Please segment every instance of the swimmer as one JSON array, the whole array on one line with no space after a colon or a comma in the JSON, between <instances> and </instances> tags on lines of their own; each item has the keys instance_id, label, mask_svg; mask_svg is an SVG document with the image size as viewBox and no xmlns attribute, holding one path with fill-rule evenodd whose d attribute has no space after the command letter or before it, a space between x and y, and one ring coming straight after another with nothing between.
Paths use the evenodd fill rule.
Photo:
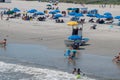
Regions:
<instances>
[{"instance_id":1,"label":"swimmer","mask_svg":"<svg viewBox=\"0 0 120 80\"><path fill-rule=\"evenodd\" d=\"M6 46L6 43L7 39L2 40L4 41L0 41L0 44L4 46Z\"/></svg>"},{"instance_id":2,"label":"swimmer","mask_svg":"<svg viewBox=\"0 0 120 80\"><path fill-rule=\"evenodd\" d=\"M77 74L77 69L75 67L72 73L73 74Z\"/></svg>"}]
</instances>

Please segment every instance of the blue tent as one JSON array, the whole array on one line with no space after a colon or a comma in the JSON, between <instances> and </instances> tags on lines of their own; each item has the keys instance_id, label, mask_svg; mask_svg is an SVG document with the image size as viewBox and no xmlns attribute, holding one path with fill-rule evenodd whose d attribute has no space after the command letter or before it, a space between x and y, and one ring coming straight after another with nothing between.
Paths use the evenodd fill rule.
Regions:
<instances>
[{"instance_id":1,"label":"blue tent","mask_svg":"<svg viewBox=\"0 0 120 80\"><path fill-rule=\"evenodd\" d=\"M44 12L37 12L34 14L39 15L44 15Z\"/></svg>"},{"instance_id":2,"label":"blue tent","mask_svg":"<svg viewBox=\"0 0 120 80\"><path fill-rule=\"evenodd\" d=\"M81 36L75 35L71 35L73 36L69 36L68 39L73 40L81 40L83 38Z\"/></svg>"}]
</instances>

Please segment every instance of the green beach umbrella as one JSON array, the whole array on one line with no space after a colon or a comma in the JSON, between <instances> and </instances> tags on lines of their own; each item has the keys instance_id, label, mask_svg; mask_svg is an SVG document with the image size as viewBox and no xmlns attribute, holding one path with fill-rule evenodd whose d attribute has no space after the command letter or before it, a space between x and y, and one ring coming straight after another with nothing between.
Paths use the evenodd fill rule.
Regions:
<instances>
[{"instance_id":1,"label":"green beach umbrella","mask_svg":"<svg viewBox=\"0 0 120 80\"><path fill-rule=\"evenodd\" d=\"M67 10L73 10L73 8L67 8Z\"/></svg>"},{"instance_id":2,"label":"green beach umbrella","mask_svg":"<svg viewBox=\"0 0 120 80\"><path fill-rule=\"evenodd\" d=\"M6 14L13 14L15 12L11 10L6 12L8 13Z\"/></svg>"},{"instance_id":3,"label":"green beach umbrella","mask_svg":"<svg viewBox=\"0 0 120 80\"><path fill-rule=\"evenodd\" d=\"M51 4L47 4L46 6L53 6Z\"/></svg>"}]
</instances>

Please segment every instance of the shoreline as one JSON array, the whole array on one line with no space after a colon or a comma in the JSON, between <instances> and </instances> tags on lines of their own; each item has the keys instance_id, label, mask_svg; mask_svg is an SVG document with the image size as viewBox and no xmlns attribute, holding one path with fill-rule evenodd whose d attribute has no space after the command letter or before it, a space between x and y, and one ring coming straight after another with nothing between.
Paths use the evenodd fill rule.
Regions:
<instances>
[{"instance_id":1,"label":"shoreline","mask_svg":"<svg viewBox=\"0 0 120 80\"><path fill-rule=\"evenodd\" d=\"M67 60L65 60L65 59L62 52L64 51L58 50L50 49L44 46L29 44L9 44L5 51L1 50L4 52L0 54L2 58L0 60L3 61L10 63L8 62L15 64L19 64L29 66L35 66L39 68L46 68L56 70L64 71L70 73L73 69L75 67L80 67L81 69L88 77L97 79L98 80L104 79L107 80L112 79L116 80L120 77L118 73L119 73L119 70L120 66L115 65L111 60L112 57L107 56L103 56L91 54L87 54L81 53L79 55L80 58L76 59L76 65L68 64L67 65ZM59 60L59 64L56 60L56 59ZM104 65L105 62L106 64L107 65ZM104 70L104 72L102 71L100 70ZM108 65L110 66L108 67L109 66L105 66ZM8 58L3 58L6 57ZM110 76L113 75L115 76ZM33 53L34 51L34 55ZM49 55L50 54L52 55ZM2 57L3 56L5 57Z\"/></svg>"},{"instance_id":2,"label":"shoreline","mask_svg":"<svg viewBox=\"0 0 120 80\"><path fill-rule=\"evenodd\" d=\"M51 21L41 22L32 21L34 22L24 21L20 21L18 26L18 20L17 22L13 22L16 20L11 20L13 21L9 21L9 23L6 21L0 21L1 23L0 25L3 25L3 27L1 27L1 39L3 38L7 38L8 40L7 44L11 43L15 43L30 44L36 44L48 46L50 48L56 49L60 50L59 49L64 51L65 50L65 46L64 41L71 33L72 28L66 25L65 23L57 25L59 24L55 23L52 20L52 24L47 24L45 23L49 22ZM116 25L115 27L114 25L115 29L110 30L108 27L110 25L98 25L98 29L94 30L90 30L89 27L89 25L91 24L88 23L84 24L83 35L83 37L87 37L91 40L87 43L89 45L84 46L80 46L82 52L85 53L95 54L105 56L116 56L119 51L120 44L119 43L120 38L118 37L120 33L120 32L119 28L118 30ZM59 45L56 45L56 43L59 43ZM37 23L36 26L33 24ZM40 24L43 23L45 24ZM111 45L113 46L110 46Z\"/></svg>"}]
</instances>

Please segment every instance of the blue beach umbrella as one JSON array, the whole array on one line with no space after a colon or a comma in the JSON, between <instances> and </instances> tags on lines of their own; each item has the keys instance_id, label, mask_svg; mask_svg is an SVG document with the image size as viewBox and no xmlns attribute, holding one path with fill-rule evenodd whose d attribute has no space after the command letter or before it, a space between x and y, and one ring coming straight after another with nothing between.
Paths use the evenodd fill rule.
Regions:
<instances>
[{"instance_id":1,"label":"blue beach umbrella","mask_svg":"<svg viewBox=\"0 0 120 80\"><path fill-rule=\"evenodd\" d=\"M21 11L17 8L15 8L11 11L15 12L19 12Z\"/></svg>"},{"instance_id":2,"label":"blue beach umbrella","mask_svg":"<svg viewBox=\"0 0 120 80\"><path fill-rule=\"evenodd\" d=\"M104 15L113 15L109 12L105 12L107 13L104 13Z\"/></svg>"},{"instance_id":3,"label":"blue beach umbrella","mask_svg":"<svg viewBox=\"0 0 120 80\"><path fill-rule=\"evenodd\" d=\"M78 13L74 12L71 12L67 15L74 16Z\"/></svg>"},{"instance_id":4,"label":"blue beach umbrella","mask_svg":"<svg viewBox=\"0 0 120 80\"><path fill-rule=\"evenodd\" d=\"M59 10L53 10L58 13L61 11Z\"/></svg>"},{"instance_id":5,"label":"blue beach umbrella","mask_svg":"<svg viewBox=\"0 0 120 80\"><path fill-rule=\"evenodd\" d=\"M76 12L75 17L80 17L84 15L81 13L77 13Z\"/></svg>"},{"instance_id":6,"label":"blue beach umbrella","mask_svg":"<svg viewBox=\"0 0 120 80\"><path fill-rule=\"evenodd\" d=\"M113 17L110 15L106 15L106 16L103 17L106 18L112 19Z\"/></svg>"},{"instance_id":7,"label":"blue beach umbrella","mask_svg":"<svg viewBox=\"0 0 120 80\"><path fill-rule=\"evenodd\" d=\"M55 13L54 17L63 17L62 14L58 14L60 13L56 14Z\"/></svg>"},{"instance_id":8,"label":"blue beach umbrella","mask_svg":"<svg viewBox=\"0 0 120 80\"><path fill-rule=\"evenodd\" d=\"M50 11L49 14L56 14L57 12L53 10L54 11Z\"/></svg>"},{"instance_id":9,"label":"blue beach umbrella","mask_svg":"<svg viewBox=\"0 0 120 80\"><path fill-rule=\"evenodd\" d=\"M68 39L71 40L78 40L82 38L81 36L75 35L71 35L73 36L69 36Z\"/></svg>"},{"instance_id":10,"label":"blue beach umbrella","mask_svg":"<svg viewBox=\"0 0 120 80\"><path fill-rule=\"evenodd\" d=\"M94 17L96 15L92 14L87 14L88 17Z\"/></svg>"},{"instance_id":11,"label":"blue beach umbrella","mask_svg":"<svg viewBox=\"0 0 120 80\"><path fill-rule=\"evenodd\" d=\"M96 18L104 18L104 16L102 15L96 15Z\"/></svg>"},{"instance_id":12,"label":"blue beach umbrella","mask_svg":"<svg viewBox=\"0 0 120 80\"><path fill-rule=\"evenodd\" d=\"M100 15L101 14L95 14L94 16L96 17Z\"/></svg>"},{"instance_id":13,"label":"blue beach umbrella","mask_svg":"<svg viewBox=\"0 0 120 80\"><path fill-rule=\"evenodd\" d=\"M72 8L72 10L77 10L77 8Z\"/></svg>"},{"instance_id":14,"label":"blue beach umbrella","mask_svg":"<svg viewBox=\"0 0 120 80\"><path fill-rule=\"evenodd\" d=\"M37 12L34 14L39 15L44 15L44 12Z\"/></svg>"},{"instance_id":15,"label":"blue beach umbrella","mask_svg":"<svg viewBox=\"0 0 120 80\"><path fill-rule=\"evenodd\" d=\"M27 11L29 13L34 13L38 11L36 9L32 9Z\"/></svg>"},{"instance_id":16,"label":"blue beach umbrella","mask_svg":"<svg viewBox=\"0 0 120 80\"><path fill-rule=\"evenodd\" d=\"M46 6L53 6L51 4L47 4Z\"/></svg>"},{"instance_id":17,"label":"blue beach umbrella","mask_svg":"<svg viewBox=\"0 0 120 80\"><path fill-rule=\"evenodd\" d=\"M115 16L117 17L113 17L116 19L120 19L120 16Z\"/></svg>"},{"instance_id":18,"label":"blue beach umbrella","mask_svg":"<svg viewBox=\"0 0 120 80\"><path fill-rule=\"evenodd\" d=\"M67 8L67 10L73 10L73 8Z\"/></svg>"}]
</instances>

